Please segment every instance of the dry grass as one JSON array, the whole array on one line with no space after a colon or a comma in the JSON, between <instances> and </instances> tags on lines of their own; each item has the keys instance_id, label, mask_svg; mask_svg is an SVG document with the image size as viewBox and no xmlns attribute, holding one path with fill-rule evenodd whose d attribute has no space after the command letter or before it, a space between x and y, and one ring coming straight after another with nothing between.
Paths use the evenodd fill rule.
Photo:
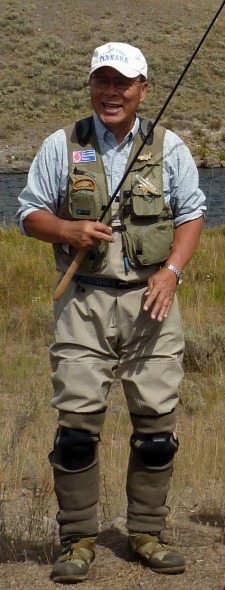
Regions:
<instances>
[{"instance_id":1,"label":"dry grass","mask_svg":"<svg viewBox=\"0 0 225 590\"><path fill-rule=\"evenodd\" d=\"M56 422L56 416L49 406L51 390L48 350L51 339L51 299L55 277L51 246L32 240L23 239L16 228L0 230L1 256L0 321L1 325L0 382L1 399L0 404L1 428L0 433L0 506L1 516L0 535L2 539L2 558L17 559L37 540L50 560L57 533L55 522L56 504L52 489L52 473L46 457L51 449ZM178 432L181 443L176 463L170 496L171 513L169 523L174 523L183 512L205 523L209 519L221 524L224 517L224 489L225 473L223 440L225 408L224 394L225 347L224 324L224 288L221 276L224 267L225 231L223 227L204 231L201 247L188 267L179 295L186 337L185 378L180 388L181 400L179 411ZM126 513L125 480L131 428L123 393L119 382L115 382L110 391L108 409L101 443L102 489L99 511L100 530L125 519Z\"/></svg>"}]
</instances>

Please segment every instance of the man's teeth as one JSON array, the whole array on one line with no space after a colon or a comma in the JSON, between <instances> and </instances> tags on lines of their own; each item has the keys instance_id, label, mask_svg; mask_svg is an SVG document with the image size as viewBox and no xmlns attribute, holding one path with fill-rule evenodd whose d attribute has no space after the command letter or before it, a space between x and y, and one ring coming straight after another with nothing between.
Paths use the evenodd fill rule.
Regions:
<instances>
[{"instance_id":1,"label":"man's teeth","mask_svg":"<svg viewBox=\"0 0 225 590\"><path fill-rule=\"evenodd\" d=\"M113 108L111 109L119 108L120 105L112 103L104 103L104 106L108 108Z\"/></svg>"}]
</instances>

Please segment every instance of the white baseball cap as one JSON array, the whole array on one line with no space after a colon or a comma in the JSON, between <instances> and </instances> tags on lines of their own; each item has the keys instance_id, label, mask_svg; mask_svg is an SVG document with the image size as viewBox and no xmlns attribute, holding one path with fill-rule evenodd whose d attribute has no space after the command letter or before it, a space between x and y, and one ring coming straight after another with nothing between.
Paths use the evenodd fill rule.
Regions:
<instances>
[{"instance_id":1,"label":"white baseball cap","mask_svg":"<svg viewBox=\"0 0 225 590\"><path fill-rule=\"evenodd\" d=\"M145 58L139 49L126 43L114 42L110 42L106 44L96 48L93 54L91 62L91 67L89 76L98 69L104 66L109 66L115 69L123 75L132 78L142 74L147 79L147 63Z\"/></svg>"}]
</instances>

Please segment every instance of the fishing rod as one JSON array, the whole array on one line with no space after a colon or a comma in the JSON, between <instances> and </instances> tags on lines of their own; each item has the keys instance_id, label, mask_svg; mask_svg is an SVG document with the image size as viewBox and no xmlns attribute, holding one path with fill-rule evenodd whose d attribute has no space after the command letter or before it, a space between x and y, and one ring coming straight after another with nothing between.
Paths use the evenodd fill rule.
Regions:
<instances>
[{"instance_id":1,"label":"fishing rod","mask_svg":"<svg viewBox=\"0 0 225 590\"><path fill-rule=\"evenodd\" d=\"M203 43L223 8L225 4L225 0L223 1L208 26L205 32L191 56L173 88L172 89L154 121L150 126L148 132L127 168L123 176L98 219L99 222L103 221L106 214L111 206L138 157L140 153L150 137L155 127L168 105L190 66ZM84 250L79 250L76 256L58 285L54 293L53 298L54 300L58 300L62 297L83 259L86 253Z\"/></svg>"}]
</instances>

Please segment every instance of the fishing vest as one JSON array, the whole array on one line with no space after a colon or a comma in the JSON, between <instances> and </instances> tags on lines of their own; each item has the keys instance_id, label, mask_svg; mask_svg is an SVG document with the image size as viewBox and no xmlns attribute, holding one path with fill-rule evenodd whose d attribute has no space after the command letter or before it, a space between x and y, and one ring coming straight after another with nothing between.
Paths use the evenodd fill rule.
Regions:
<instances>
[{"instance_id":1,"label":"fishing vest","mask_svg":"<svg viewBox=\"0 0 225 590\"><path fill-rule=\"evenodd\" d=\"M160 263L168 258L172 246L174 225L172 212L170 206L165 204L163 192L163 143L165 132L163 127L156 125L154 131L139 154L121 188L120 194L117 198L123 238L123 242L130 265L135 268ZM75 125L68 126L64 129L67 141L69 173L67 193L63 202L58 208L58 217L69 220L97 220L102 213L109 199L107 183L103 162L94 128L92 116L78 121ZM85 274L97 271L101 266L103 259L107 254L108 243L102 242L100 246L87 252L79 268L79 274ZM65 245L53 244L57 270L65 273L78 251ZM151 123L140 118L139 132L135 136L127 164L127 167L140 147L149 130ZM110 225L113 210L109 209L102 222Z\"/></svg>"}]
</instances>

